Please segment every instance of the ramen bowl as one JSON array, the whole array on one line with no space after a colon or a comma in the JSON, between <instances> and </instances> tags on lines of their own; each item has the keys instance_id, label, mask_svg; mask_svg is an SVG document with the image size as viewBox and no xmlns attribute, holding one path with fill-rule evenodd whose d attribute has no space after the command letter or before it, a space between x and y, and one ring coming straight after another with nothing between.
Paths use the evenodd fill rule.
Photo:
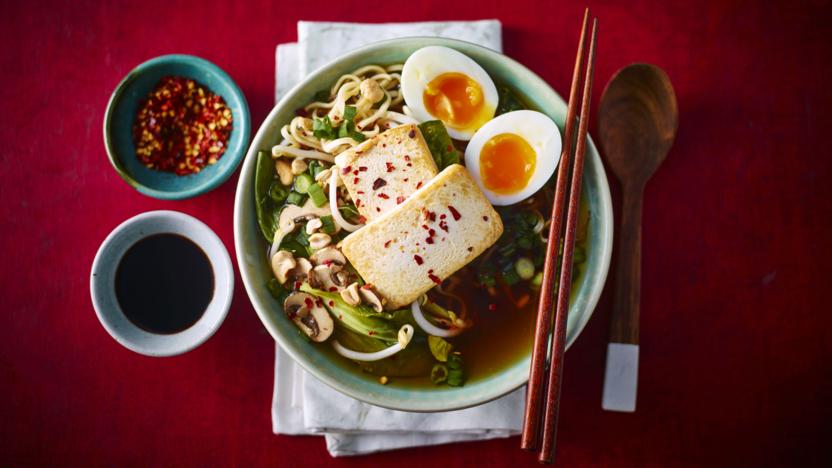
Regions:
<instances>
[{"instance_id":1,"label":"ramen bowl","mask_svg":"<svg viewBox=\"0 0 832 468\"><path fill-rule=\"evenodd\" d=\"M502 396L527 383L531 357L531 348L509 364L488 375L469 380L461 387L399 384L395 381L382 386L376 377L363 373L344 359L339 359L327 350L328 344L312 344L283 313L281 304L273 298L266 285L273 276L266 253L267 247L258 226L253 191L258 150L268 151L282 140L280 129L292 119L297 109L312 101L316 92L328 88L342 75L364 65L402 63L411 53L425 46L440 45L458 50L474 60L486 70L494 81L511 87L531 107L547 114L563 130L567 107L563 99L537 75L509 57L474 44L442 38L405 38L376 43L356 50L341 57L311 74L285 96L269 114L255 136L243 163L236 194L234 224L237 259L243 282L253 305L264 326L284 350L307 371L322 382L349 396L374 405L400 410L425 412L454 410L477 405ZM573 343L591 316L603 289L610 261L613 221L608 183L596 147L589 138L583 181L583 201L587 206L590 218L584 270L573 289L567 327L567 347ZM500 351L499 345L493 344L494 353Z\"/></svg>"}]
</instances>

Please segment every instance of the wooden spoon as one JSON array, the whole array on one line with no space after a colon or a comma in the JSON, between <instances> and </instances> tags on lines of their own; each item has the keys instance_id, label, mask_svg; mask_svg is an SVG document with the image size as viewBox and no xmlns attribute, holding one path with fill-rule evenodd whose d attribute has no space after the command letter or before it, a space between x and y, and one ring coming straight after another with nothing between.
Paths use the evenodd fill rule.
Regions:
<instances>
[{"instance_id":1,"label":"wooden spoon","mask_svg":"<svg viewBox=\"0 0 832 468\"><path fill-rule=\"evenodd\" d=\"M599 136L609 167L621 183L623 201L615 294L606 367L602 407L607 410L635 412L637 379L639 331L638 325L640 294L642 197L646 183L665 158L674 140L678 125L678 110L674 90L666 73L658 67L647 64L632 64L618 71L607 85L602 95L599 110Z\"/></svg>"}]
</instances>

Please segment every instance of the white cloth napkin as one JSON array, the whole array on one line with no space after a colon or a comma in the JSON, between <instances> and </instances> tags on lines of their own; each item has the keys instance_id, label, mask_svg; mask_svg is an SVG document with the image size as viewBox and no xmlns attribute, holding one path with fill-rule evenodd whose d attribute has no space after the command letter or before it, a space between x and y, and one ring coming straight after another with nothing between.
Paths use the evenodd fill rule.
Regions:
<instances>
[{"instance_id":1,"label":"white cloth napkin","mask_svg":"<svg viewBox=\"0 0 832 468\"><path fill-rule=\"evenodd\" d=\"M334 390L307 373L277 345L276 352L275 387L272 408L273 431L278 434L303 435L325 435L328 452L334 457L364 454L400 448L505 437L519 434L522 422L525 387L499 399L470 409L440 413L413 413L389 410L360 402ZM298 43L279 44L276 51L276 102L305 75L347 51L378 40L410 36L440 36L461 39L501 51L501 25L496 19L470 22L439 22L376 24L298 22Z\"/></svg>"}]
</instances>

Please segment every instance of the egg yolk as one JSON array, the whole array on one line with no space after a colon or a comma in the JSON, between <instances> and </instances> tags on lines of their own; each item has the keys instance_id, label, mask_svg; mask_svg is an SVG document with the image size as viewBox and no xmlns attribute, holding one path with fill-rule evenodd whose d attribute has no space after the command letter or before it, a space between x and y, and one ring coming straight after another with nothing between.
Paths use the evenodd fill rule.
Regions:
<instances>
[{"instance_id":1,"label":"egg yolk","mask_svg":"<svg viewBox=\"0 0 832 468\"><path fill-rule=\"evenodd\" d=\"M479 83L464 74L456 72L447 72L439 75L428 83L423 94L423 100L426 110L432 115L450 127L459 129L466 128L477 129L491 117L488 107L484 101L483 91Z\"/></svg>"},{"instance_id":2,"label":"egg yolk","mask_svg":"<svg viewBox=\"0 0 832 468\"><path fill-rule=\"evenodd\" d=\"M480 174L485 187L496 193L505 194L515 193L526 187L535 169L536 159L536 153L528 142L518 135L510 133L502 133L494 136L485 143L480 153Z\"/></svg>"}]
</instances>

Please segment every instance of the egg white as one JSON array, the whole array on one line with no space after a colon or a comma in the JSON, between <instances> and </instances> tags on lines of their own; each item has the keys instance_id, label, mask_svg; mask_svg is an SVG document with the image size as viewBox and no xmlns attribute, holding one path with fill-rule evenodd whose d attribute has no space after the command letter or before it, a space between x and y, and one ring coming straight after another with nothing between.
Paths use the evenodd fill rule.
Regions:
<instances>
[{"instance_id":1,"label":"egg white","mask_svg":"<svg viewBox=\"0 0 832 468\"><path fill-rule=\"evenodd\" d=\"M465 152L465 165L492 205L501 206L510 205L526 199L541 189L553 174L559 162L562 145L561 133L555 123L547 116L539 112L528 110L520 110L503 114L491 120L481 127L470 140ZM517 135L524 139L535 152L535 169L526 186L517 192L506 194L497 193L490 190L483 183L480 171L480 155L484 145L493 137L505 133L509 133Z\"/></svg>"},{"instance_id":2,"label":"egg white","mask_svg":"<svg viewBox=\"0 0 832 468\"><path fill-rule=\"evenodd\" d=\"M463 74L479 84L483 93L484 105L493 110L491 116L497 107L499 96L496 86L484 69L469 57L453 49L440 46L429 46L416 51L408 57L404 64L401 77L401 89L406 104L412 112L414 118L421 122L437 119L424 106L423 94L428 84L435 78L441 74L455 72ZM465 141L470 140L478 128L452 128L446 125L449 134L453 139Z\"/></svg>"}]
</instances>

